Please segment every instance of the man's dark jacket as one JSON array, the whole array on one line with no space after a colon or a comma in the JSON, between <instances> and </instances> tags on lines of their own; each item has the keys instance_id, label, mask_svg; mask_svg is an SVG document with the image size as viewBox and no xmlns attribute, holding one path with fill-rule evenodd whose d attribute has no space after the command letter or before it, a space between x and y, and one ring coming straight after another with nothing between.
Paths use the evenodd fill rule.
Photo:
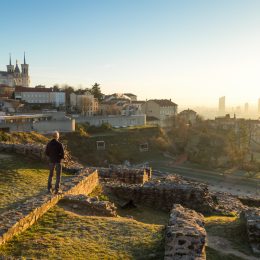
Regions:
<instances>
[{"instance_id":1,"label":"man's dark jacket","mask_svg":"<svg viewBox=\"0 0 260 260\"><path fill-rule=\"evenodd\" d=\"M46 148L45 153L49 158L51 163L60 163L62 158L63 160L64 158L64 152L63 145L58 141L56 139L52 139L47 145Z\"/></svg>"}]
</instances>

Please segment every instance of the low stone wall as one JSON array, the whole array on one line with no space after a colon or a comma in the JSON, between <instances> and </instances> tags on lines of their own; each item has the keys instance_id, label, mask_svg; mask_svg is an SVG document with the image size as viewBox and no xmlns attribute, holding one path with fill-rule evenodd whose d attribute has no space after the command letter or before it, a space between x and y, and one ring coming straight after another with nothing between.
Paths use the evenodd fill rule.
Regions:
<instances>
[{"instance_id":1,"label":"low stone wall","mask_svg":"<svg viewBox=\"0 0 260 260\"><path fill-rule=\"evenodd\" d=\"M242 214L245 219L246 223L248 236L251 247L254 253L260 254L260 209L258 208L251 208L243 212L243 214Z\"/></svg>"},{"instance_id":2,"label":"low stone wall","mask_svg":"<svg viewBox=\"0 0 260 260\"><path fill-rule=\"evenodd\" d=\"M204 219L203 215L191 210L184 208L180 204L175 204L171 212L169 222L166 228L165 245L165 260L177 260L181 259L186 260L201 260L206 259L205 253L206 233L204 226Z\"/></svg>"},{"instance_id":3,"label":"low stone wall","mask_svg":"<svg viewBox=\"0 0 260 260\"><path fill-rule=\"evenodd\" d=\"M28 157L34 159L39 159L39 160L48 162L48 158L45 154L45 150L46 146L42 144L26 143L28 144L14 143L0 142L0 152L13 153L20 154ZM83 166L78 163L73 161L68 151L65 148L65 158L63 162L64 168L65 166L64 170L72 170L77 171L83 168Z\"/></svg>"},{"instance_id":4,"label":"low stone wall","mask_svg":"<svg viewBox=\"0 0 260 260\"><path fill-rule=\"evenodd\" d=\"M247 197L239 197L238 199L245 205L251 207L260 207L260 198L258 198L246 196Z\"/></svg>"},{"instance_id":5,"label":"low stone wall","mask_svg":"<svg viewBox=\"0 0 260 260\"><path fill-rule=\"evenodd\" d=\"M11 239L13 236L18 234L25 230L32 225L46 212L58 202L62 198L67 195L89 194L96 187L98 183L98 175L97 171L91 173L86 169L80 171L77 175L70 179L63 182L63 193L58 195L44 194L31 199L20 205L14 209L7 211L0 215L0 245Z\"/></svg>"},{"instance_id":6,"label":"low stone wall","mask_svg":"<svg viewBox=\"0 0 260 260\"><path fill-rule=\"evenodd\" d=\"M134 168L123 168L119 167L117 168L98 168L99 175L102 180L106 181L110 181L121 182L131 184L143 184L151 179L152 173L152 172L151 168L138 168L140 169Z\"/></svg>"},{"instance_id":7,"label":"low stone wall","mask_svg":"<svg viewBox=\"0 0 260 260\"><path fill-rule=\"evenodd\" d=\"M168 211L172 210L173 204L180 204L184 206L202 213L209 213L215 211L216 206L208 190L207 185L187 181L177 176L169 176L165 178L156 179L152 181L147 182L143 185L139 184L130 185L128 184L110 183L106 183L105 186L106 190L111 193L117 197L128 201L132 200L134 203L138 203L164 210Z\"/></svg>"},{"instance_id":8,"label":"low stone wall","mask_svg":"<svg viewBox=\"0 0 260 260\"><path fill-rule=\"evenodd\" d=\"M82 210L87 212L92 215L107 216L116 217L117 215L116 208L115 204L108 201L100 201L98 198L94 197L89 197L85 195L75 195L77 196L71 195L69 195L64 197L61 201L61 203L65 203L74 209L79 210L82 212Z\"/></svg>"}]
</instances>

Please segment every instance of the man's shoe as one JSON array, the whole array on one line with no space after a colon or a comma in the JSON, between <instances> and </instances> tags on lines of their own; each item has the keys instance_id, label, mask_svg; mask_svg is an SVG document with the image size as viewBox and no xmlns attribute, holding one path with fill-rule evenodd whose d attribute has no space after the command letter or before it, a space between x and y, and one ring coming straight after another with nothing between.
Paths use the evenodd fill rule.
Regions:
<instances>
[{"instance_id":1,"label":"man's shoe","mask_svg":"<svg viewBox=\"0 0 260 260\"><path fill-rule=\"evenodd\" d=\"M54 194L62 194L62 190L55 190Z\"/></svg>"},{"instance_id":2,"label":"man's shoe","mask_svg":"<svg viewBox=\"0 0 260 260\"><path fill-rule=\"evenodd\" d=\"M50 189L48 189L47 192L48 194L52 194L52 190Z\"/></svg>"}]
</instances>

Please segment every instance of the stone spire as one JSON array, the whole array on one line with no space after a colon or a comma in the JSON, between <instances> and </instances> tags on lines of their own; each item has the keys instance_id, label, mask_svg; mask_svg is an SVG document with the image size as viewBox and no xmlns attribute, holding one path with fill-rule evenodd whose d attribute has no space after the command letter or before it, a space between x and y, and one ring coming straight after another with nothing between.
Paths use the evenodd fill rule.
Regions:
<instances>
[{"instance_id":1,"label":"stone spire","mask_svg":"<svg viewBox=\"0 0 260 260\"><path fill-rule=\"evenodd\" d=\"M24 51L24 64L26 64L25 53Z\"/></svg>"},{"instance_id":2,"label":"stone spire","mask_svg":"<svg viewBox=\"0 0 260 260\"><path fill-rule=\"evenodd\" d=\"M11 66L12 65L11 62L11 53L9 53L9 65Z\"/></svg>"}]
</instances>

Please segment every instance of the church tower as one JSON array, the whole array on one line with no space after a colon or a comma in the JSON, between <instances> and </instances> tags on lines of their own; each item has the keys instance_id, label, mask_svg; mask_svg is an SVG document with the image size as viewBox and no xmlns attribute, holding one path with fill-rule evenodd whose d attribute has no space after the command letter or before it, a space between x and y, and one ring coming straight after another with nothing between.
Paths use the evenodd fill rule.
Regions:
<instances>
[{"instance_id":1,"label":"church tower","mask_svg":"<svg viewBox=\"0 0 260 260\"><path fill-rule=\"evenodd\" d=\"M22 81L22 86L25 87L29 87L30 83L29 70L29 64L26 64L25 53L24 54L24 61L22 65L21 63L22 73L21 71Z\"/></svg>"},{"instance_id":2,"label":"church tower","mask_svg":"<svg viewBox=\"0 0 260 260\"><path fill-rule=\"evenodd\" d=\"M7 65L7 72L11 74L12 73L14 73L14 65L12 65L11 58L11 54L9 54L9 65Z\"/></svg>"}]
</instances>

